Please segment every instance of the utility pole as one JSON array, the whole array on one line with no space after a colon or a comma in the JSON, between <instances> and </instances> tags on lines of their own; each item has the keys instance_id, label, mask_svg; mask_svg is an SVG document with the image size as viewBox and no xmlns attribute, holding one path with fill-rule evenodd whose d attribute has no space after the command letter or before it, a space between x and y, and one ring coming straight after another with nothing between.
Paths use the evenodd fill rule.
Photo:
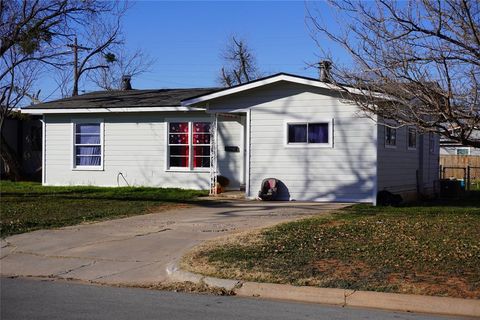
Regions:
<instances>
[{"instance_id":1,"label":"utility pole","mask_svg":"<svg viewBox=\"0 0 480 320\"><path fill-rule=\"evenodd\" d=\"M74 64L73 62L74 68L74 81L73 85L72 96L78 96L78 91L79 73L80 73L78 69L78 50L91 50L91 48L84 47L77 44L77 37L74 38L74 43L72 44L68 44L67 46L72 48L73 49L74 59Z\"/></svg>"}]
</instances>

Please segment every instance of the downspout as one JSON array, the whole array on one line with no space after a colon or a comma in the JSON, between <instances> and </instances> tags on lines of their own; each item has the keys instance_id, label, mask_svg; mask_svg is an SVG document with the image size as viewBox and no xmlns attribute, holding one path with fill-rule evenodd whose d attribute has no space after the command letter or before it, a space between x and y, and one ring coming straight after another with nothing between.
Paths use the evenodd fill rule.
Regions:
<instances>
[{"instance_id":1,"label":"downspout","mask_svg":"<svg viewBox=\"0 0 480 320\"><path fill-rule=\"evenodd\" d=\"M40 120L42 125L42 169L41 167L42 173L42 185L45 185L46 183L46 155L45 157L46 151L46 130L45 115L42 115L42 119Z\"/></svg>"},{"instance_id":2,"label":"downspout","mask_svg":"<svg viewBox=\"0 0 480 320\"><path fill-rule=\"evenodd\" d=\"M379 146L378 139L378 129L379 131L378 119L376 116L374 122L374 126L373 138L375 145L375 161L373 177L372 204L374 206L378 205L377 204L378 182L378 164L379 166L378 155Z\"/></svg>"},{"instance_id":3,"label":"downspout","mask_svg":"<svg viewBox=\"0 0 480 320\"><path fill-rule=\"evenodd\" d=\"M218 173L217 166L217 149L218 145L217 141L218 137L218 114L216 113L212 113L211 128L210 127L211 132L211 136L210 159L210 186L209 195L217 195L217 177Z\"/></svg>"},{"instance_id":4,"label":"downspout","mask_svg":"<svg viewBox=\"0 0 480 320\"><path fill-rule=\"evenodd\" d=\"M419 138L420 141L418 150L419 154L418 165L419 167L418 172L418 196L420 197L423 192L424 171L424 142L425 144L424 138L424 134L422 133Z\"/></svg>"},{"instance_id":5,"label":"downspout","mask_svg":"<svg viewBox=\"0 0 480 320\"><path fill-rule=\"evenodd\" d=\"M251 142L250 144L251 138L251 109L247 109L246 120L246 171L246 175L245 188L246 198L250 198L250 166L251 146Z\"/></svg>"}]
</instances>

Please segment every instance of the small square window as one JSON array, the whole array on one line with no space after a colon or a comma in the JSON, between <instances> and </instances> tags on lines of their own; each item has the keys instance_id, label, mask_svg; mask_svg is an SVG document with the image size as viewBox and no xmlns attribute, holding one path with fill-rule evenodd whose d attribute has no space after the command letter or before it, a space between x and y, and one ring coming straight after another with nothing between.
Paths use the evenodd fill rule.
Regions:
<instances>
[{"instance_id":1,"label":"small square window","mask_svg":"<svg viewBox=\"0 0 480 320\"><path fill-rule=\"evenodd\" d=\"M311 123L287 123L287 144L292 145L303 145L320 146L331 145L331 139L330 135L333 134L330 132L332 123L330 122L313 122Z\"/></svg>"},{"instance_id":2,"label":"small square window","mask_svg":"<svg viewBox=\"0 0 480 320\"><path fill-rule=\"evenodd\" d=\"M467 148L456 148L456 155L470 155L470 148L466 147Z\"/></svg>"},{"instance_id":3,"label":"small square window","mask_svg":"<svg viewBox=\"0 0 480 320\"><path fill-rule=\"evenodd\" d=\"M389 127L385 127L385 145L388 146L395 147L396 145L396 129Z\"/></svg>"},{"instance_id":4,"label":"small square window","mask_svg":"<svg viewBox=\"0 0 480 320\"><path fill-rule=\"evenodd\" d=\"M408 148L411 149L416 149L417 145L417 132L415 128L408 128Z\"/></svg>"}]
</instances>

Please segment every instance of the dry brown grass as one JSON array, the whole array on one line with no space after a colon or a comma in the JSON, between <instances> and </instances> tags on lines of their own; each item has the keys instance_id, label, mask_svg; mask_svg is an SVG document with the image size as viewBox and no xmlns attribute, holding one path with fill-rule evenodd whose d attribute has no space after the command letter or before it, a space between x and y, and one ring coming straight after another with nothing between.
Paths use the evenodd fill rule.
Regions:
<instances>
[{"instance_id":1,"label":"dry brown grass","mask_svg":"<svg viewBox=\"0 0 480 320\"><path fill-rule=\"evenodd\" d=\"M474 205L466 204L463 208L445 205L398 208L376 208L365 206L357 206L343 211L328 218L312 218L283 224L257 231L239 234L208 242L194 249L184 258L180 266L189 271L215 277L253 281L377 291L480 299L480 239L477 234L480 229L480 209L473 200Z\"/></svg>"}]
</instances>

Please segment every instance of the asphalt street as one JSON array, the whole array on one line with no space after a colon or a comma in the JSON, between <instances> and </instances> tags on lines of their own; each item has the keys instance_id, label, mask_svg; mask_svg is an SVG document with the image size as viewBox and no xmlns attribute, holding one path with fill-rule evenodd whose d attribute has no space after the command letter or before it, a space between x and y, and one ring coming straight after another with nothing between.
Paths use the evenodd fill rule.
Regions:
<instances>
[{"instance_id":1,"label":"asphalt street","mask_svg":"<svg viewBox=\"0 0 480 320\"><path fill-rule=\"evenodd\" d=\"M332 306L232 297L180 293L143 289L86 285L72 282L60 281L16 278L0 278L0 316L1 320L18 319L136 319L173 319L177 320L196 319L204 320L225 319L273 319L277 320L290 319L327 319L332 320L341 319L399 320L465 319L439 316L364 309L346 308Z\"/></svg>"}]
</instances>

